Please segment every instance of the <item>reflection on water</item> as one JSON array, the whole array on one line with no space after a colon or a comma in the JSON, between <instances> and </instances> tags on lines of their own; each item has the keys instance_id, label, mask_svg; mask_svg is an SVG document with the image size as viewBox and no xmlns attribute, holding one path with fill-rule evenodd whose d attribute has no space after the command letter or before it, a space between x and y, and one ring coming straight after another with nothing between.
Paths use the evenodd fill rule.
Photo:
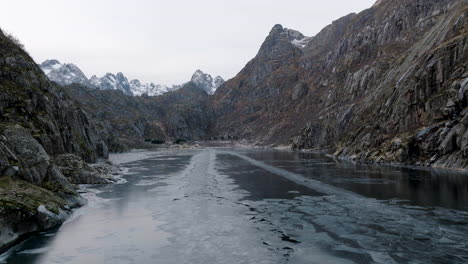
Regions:
<instances>
[{"instance_id":1,"label":"reflection on water","mask_svg":"<svg viewBox=\"0 0 468 264\"><path fill-rule=\"evenodd\" d=\"M349 190L365 196L382 200L395 199L409 201L411 205L426 206L438 206L447 208L468 210L468 174L449 170L414 167L383 166L341 161L321 154L311 153L279 151L275 152L269 151L256 151L247 153L248 156L286 170Z\"/></svg>"},{"instance_id":2,"label":"reflection on water","mask_svg":"<svg viewBox=\"0 0 468 264\"><path fill-rule=\"evenodd\" d=\"M85 198L89 199L89 205L76 211L70 220L65 223L60 229L54 229L41 233L22 243L13 252L6 263L22 264L37 263L111 263L150 263L152 257L141 253L168 245L169 234L157 228L164 223L154 218L157 208L153 208L151 200L148 196L149 191L157 187L162 187L161 179L165 178L182 169L189 163L191 155L179 155L177 156L166 156L162 163L159 157L130 163L124 166L129 169L131 175L126 177L127 183L121 184L98 186L93 187L93 193L86 194ZM52 250L53 254L43 254Z\"/></svg>"},{"instance_id":3,"label":"reflection on water","mask_svg":"<svg viewBox=\"0 0 468 264\"><path fill-rule=\"evenodd\" d=\"M301 185L295 183L281 177L278 177L274 174L256 167L237 157L225 154L222 154L218 156L219 165L220 164L224 165L218 169L222 173L232 176L239 188L248 192L247 196L243 199L257 200L270 199L292 199L299 196L306 195L313 196L320 195L320 193Z\"/></svg>"},{"instance_id":4,"label":"reflection on water","mask_svg":"<svg viewBox=\"0 0 468 264\"><path fill-rule=\"evenodd\" d=\"M369 165L336 160L321 154L272 151L201 150L201 151L144 154L142 160L130 157L130 162L122 165L128 170L125 184L89 187L90 192L85 195L90 204L77 211L61 228L43 232L22 243L1 258L0 263L42 264L59 263L271 263L467 263L468 256L468 175L450 171L405 167Z\"/></svg>"}]
</instances>

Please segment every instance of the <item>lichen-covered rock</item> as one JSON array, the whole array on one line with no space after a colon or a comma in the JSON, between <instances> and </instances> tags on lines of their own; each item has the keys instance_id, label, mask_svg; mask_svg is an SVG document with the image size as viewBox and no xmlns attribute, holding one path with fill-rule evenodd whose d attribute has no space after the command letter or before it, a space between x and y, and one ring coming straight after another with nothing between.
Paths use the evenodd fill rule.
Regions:
<instances>
[{"instance_id":1,"label":"lichen-covered rock","mask_svg":"<svg viewBox=\"0 0 468 264\"><path fill-rule=\"evenodd\" d=\"M39 142L30 135L28 131L19 125L7 127L3 132L3 136L6 138L5 142L8 147L21 162L20 171L21 169L20 177L29 182L38 185L42 184L46 176L51 165L49 156Z\"/></svg>"},{"instance_id":2,"label":"lichen-covered rock","mask_svg":"<svg viewBox=\"0 0 468 264\"><path fill-rule=\"evenodd\" d=\"M50 157L39 142L31 136L27 130L19 125L5 126L0 139L0 147L2 152L6 154L2 162L3 172L0 176L7 177L15 177L44 188L55 192L63 197L70 195L72 196L77 195L70 183L64 177L50 161Z\"/></svg>"},{"instance_id":3,"label":"lichen-covered rock","mask_svg":"<svg viewBox=\"0 0 468 264\"><path fill-rule=\"evenodd\" d=\"M53 192L36 186L27 182L9 177L0 177L0 252L3 252L29 234L54 227L64 222L71 212L72 208L84 203L83 199L78 199L69 201L59 197Z\"/></svg>"},{"instance_id":4,"label":"lichen-covered rock","mask_svg":"<svg viewBox=\"0 0 468 264\"><path fill-rule=\"evenodd\" d=\"M62 154L54 157L53 162L60 170L71 183L76 184L107 184L113 182L113 176L119 175L119 170L116 166L109 163L103 163L93 164L89 165L79 157L75 155L71 154Z\"/></svg>"}]
</instances>

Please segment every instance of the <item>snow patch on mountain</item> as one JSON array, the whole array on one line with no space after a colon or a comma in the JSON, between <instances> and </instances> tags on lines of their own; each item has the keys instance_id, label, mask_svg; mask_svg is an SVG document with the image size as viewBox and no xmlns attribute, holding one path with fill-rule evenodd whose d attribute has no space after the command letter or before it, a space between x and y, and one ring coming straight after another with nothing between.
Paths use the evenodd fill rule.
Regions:
<instances>
[{"instance_id":1,"label":"snow patch on mountain","mask_svg":"<svg viewBox=\"0 0 468 264\"><path fill-rule=\"evenodd\" d=\"M125 95L133 96L134 94L131 88L130 84L128 80L123 74L123 73L120 72L115 75L111 73L107 73L107 74L100 78L99 78L95 75L91 77L90 82L93 86L98 88L102 90L118 90L122 91Z\"/></svg>"},{"instance_id":2,"label":"snow patch on mountain","mask_svg":"<svg viewBox=\"0 0 468 264\"><path fill-rule=\"evenodd\" d=\"M133 92L134 95L137 96L147 95L150 96L158 96L170 91L175 90L174 87L169 87L169 86L151 83L142 83L138 80L136 79L131 81L130 82L130 87Z\"/></svg>"},{"instance_id":3,"label":"snow patch on mountain","mask_svg":"<svg viewBox=\"0 0 468 264\"><path fill-rule=\"evenodd\" d=\"M191 79L192 82L205 91L210 95L214 94L215 91L224 83L224 79L222 77L218 76L217 75L214 79L210 74L207 74L200 70L197 70L193 75Z\"/></svg>"},{"instance_id":4,"label":"snow patch on mountain","mask_svg":"<svg viewBox=\"0 0 468 264\"><path fill-rule=\"evenodd\" d=\"M285 31L288 36L288 37L293 45L301 49L305 48L311 40L313 38L305 36L300 32L295 30L289 29L285 29Z\"/></svg>"},{"instance_id":5,"label":"snow patch on mountain","mask_svg":"<svg viewBox=\"0 0 468 264\"><path fill-rule=\"evenodd\" d=\"M144 95L153 96L157 96L180 88L184 85L176 85L170 86L152 83L143 83L136 79L129 81L127 77L122 73L120 72L116 74L108 73L101 77L93 75L89 80L84 74L75 64L63 64L56 60L47 60L39 65L49 79L61 85L68 85L76 83L91 88L103 90L118 90L129 96L140 96ZM210 75L198 69L193 75L191 81L209 94L213 94L220 85L224 83L224 80L219 75L214 78Z\"/></svg>"},{"instance_id":6,"label":"snow patch on mountain","mask_svg":"<svg viewBox=\"0 0 468 264\"><path fill-rule=\"evenodd\" d=\"M69 85L75 83L79 83L89 87L89 82L86 76L76 65L72 64L63 64L56 60L47 60L38 66L40 67L48 77L50 80L55 82L61 85Z\"/></svg>"}]
</instances>

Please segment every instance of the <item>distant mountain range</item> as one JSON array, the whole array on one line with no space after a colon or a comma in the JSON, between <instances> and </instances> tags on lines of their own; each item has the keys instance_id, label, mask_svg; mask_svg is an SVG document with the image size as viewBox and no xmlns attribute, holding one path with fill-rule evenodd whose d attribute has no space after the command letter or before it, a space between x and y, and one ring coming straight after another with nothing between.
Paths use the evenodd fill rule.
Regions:
<instances>
[{"instance_id":1,"label":"distant mountain range","mask_svg":"<svg viewBox=\"0 0 468 264\"><path fill-rule=\"evenodd\" d=\"M185 84L170 86L152 83L143 83L137 79L129 80L124 74L120 72L116 74L108 73L101 77L93 75L89 80L79 67L71 63L62 63L57 60L53 59L51 60L47 60L39 65L49 79L61 85L80 84L90 88L94 88L102 90L120 90L125 94L131 96L143 96L141 95L156 96L161 95L167 92L176 90L182 87ZM210 95L214 93L220 85L224 83L224 79L219 76L213 77L209 74L205 73L198 69L193 75L190 81Z\"/></svg>"}]
</instances>

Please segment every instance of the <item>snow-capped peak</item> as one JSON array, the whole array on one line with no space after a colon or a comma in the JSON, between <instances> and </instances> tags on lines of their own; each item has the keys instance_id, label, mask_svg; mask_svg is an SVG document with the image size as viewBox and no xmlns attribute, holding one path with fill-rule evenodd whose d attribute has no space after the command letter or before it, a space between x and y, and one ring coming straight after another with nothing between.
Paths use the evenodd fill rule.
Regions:
<instances>
[{"instance_id":1,"label":"snow-capped peak","mask_svg":"<svg viewBox=\"0 0 468 264\"><path fill-rule=\"evenodd\" d=\"M89 84L88 80L86 76L76 65L72 64L61 64L58 60L52 59L54 60L47 60L43 62L40 66L49 79L61 85L68 85L74 83L79 83L88 86Z\"/></svg>"},{"instance_id":2,"label":"snow-capped peak","mask_svg":"<svg viewBox=\"0 0 468 264\"><path fill-rule=\"evenodd\" d=\"M217 75L214 79L210 74L207 74L200 70L197 70L192 76L191 81L197 85L199 87L211 95L212 94L224 83L224 79Z\"/></svg>"},{"instance_id":3,"label":"snow-capped peak","mask_svg":"<svg viewBox=\"0 0 468 264\"><path fill-rule=\"evenodd\" d=\"M76 83L92 88L103 90L120 90L125 94L131 96L142 96L140 95L156 96L161 95L167 92L176 90L184 85L177 85L169 86L152 83L142 83L136 79L129 81L127 77L121 72L116 74L108 73L101 77L93 75L89 80L84 74L75 64L63 64L54 59L52 60L47 60L39 65L49 79L56 82L61 85L68 85ZM191 81L209 94L213 94L220 85L224 83L224 79L219 76L212 78L212 76L201 71L202 70L197 70L193 75Z\"/></svg>"},{"instance_id":4,"label":"snow-capped peak","mask_svg":"<svg viewBox=\"0 0 468 264\"><path fill-rule=\"evenodd\" d=\"M300 32L295 30L289 29L285 29L285 31L292 44L297 47L302 49L305 48L312 38L310 37L305 36Z\"/></svg>"},{"instance_id":5,"label":"snow-capped peak","mask_svg":"<svg viewBox=\"0 0 468 264\"><path fill-rule=\"evenodd\" d=\"M172 88L165 85L161 85L152 83L143 83L143 84L138 80L135 79L130 81L130 86L133 93L136 96L146 95L151 96L156 96L161 95L167 92L172 90Z\"/></svg>"},{"instance_id":6,"label":"snow-capped peak","mask_svg":"<svg viewBox=\"0 0 468 264\"><path fill-rule=\"evenodd\" d=\"M91 77L90 82L92 85L102 90L119 90L123 92L124 94L129 95L134 95L127 78L123 75L124 74L120 72L115 75L111 73L106 73L103 77L99 78L95 75Z\"/></svg>"}]
</instances>

